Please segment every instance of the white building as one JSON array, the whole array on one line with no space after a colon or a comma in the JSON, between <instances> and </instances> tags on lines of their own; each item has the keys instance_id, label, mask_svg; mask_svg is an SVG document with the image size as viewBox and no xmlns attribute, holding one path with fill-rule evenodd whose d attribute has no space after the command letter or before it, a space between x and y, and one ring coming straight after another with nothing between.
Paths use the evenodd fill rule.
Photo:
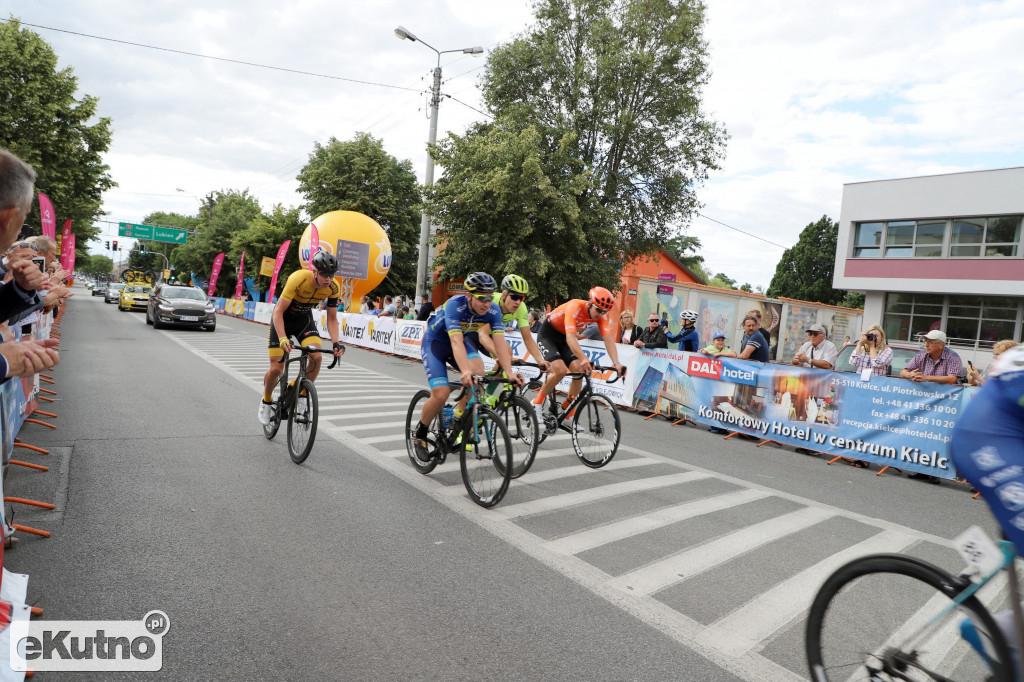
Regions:
<instances>
[{"instance_id":1,"label":"white building","mask_svg":"<svg viewBox=\"0 0 1024 682\"><path fill-rule=\"evenodd\" d=\"M944 331L961 357L983 367L989 363L993 342L1004 339L1024 341L1024 248L1022 241L1022 218L1024 214L1024 168L1005 169L846 184L843 193L834 276L834 288L865 292L864 325L880 324L891 341L916 341L919 335L935 328Z\"/></svg>"}]
</instances>

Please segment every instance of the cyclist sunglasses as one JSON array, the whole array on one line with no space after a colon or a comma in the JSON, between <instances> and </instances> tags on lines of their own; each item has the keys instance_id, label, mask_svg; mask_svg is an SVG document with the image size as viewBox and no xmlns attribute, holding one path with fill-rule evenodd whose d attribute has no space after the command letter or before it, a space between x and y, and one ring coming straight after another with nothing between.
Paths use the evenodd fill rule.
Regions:
<instances>
[{"instance_id":1,"label":"cyclist sunglasses","mask_svg":"<svg viewBox=\"0 0 1024 682\"><path fill-rule=\"evenodd\" d=\"M595 309L600 313L598 314L605 314L609 312L609 309L606 309L599 306L595 305L592 304Z\"/></svg>"},{"instance_id":2,"label":"cyclist sunglasses","mask_svg":"<svg viewBox=\"0 0 1024 682\"><path fill-rule=\"evenodd\" d=\"M525 295L511 293L507 295L514 301L522 301L525 299Z\"/></svg>"},{"instance_id":3,"label":"cyclist sunglasses","mask_svg":"<svg viewBox=\"0 0 1024 682\"><path fill-rule=\"evenodd\" d=\"M476 298L482 302L489 303L493 302L493 294L471 294Z\"/></svg>"}]
</instances>

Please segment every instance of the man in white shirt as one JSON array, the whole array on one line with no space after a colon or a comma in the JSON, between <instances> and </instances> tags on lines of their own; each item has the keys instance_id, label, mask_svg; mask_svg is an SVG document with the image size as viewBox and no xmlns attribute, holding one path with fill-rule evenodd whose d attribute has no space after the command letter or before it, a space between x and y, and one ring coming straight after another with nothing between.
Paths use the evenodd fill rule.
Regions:
<instances>
[{"instance_id":1,"label":"man in white shirt","mask_svg":"<svg viewBox=\"0 0 1024 682\"><path fill-rule=\"evenodd\" d=\"M809 340L804 343L792 360L792 364L802 366L829 370L833 370L838 353L833 343L827 339L825 328L819 324L814 324L804 331L809 335Z\"/></svg>"}]
</instances>

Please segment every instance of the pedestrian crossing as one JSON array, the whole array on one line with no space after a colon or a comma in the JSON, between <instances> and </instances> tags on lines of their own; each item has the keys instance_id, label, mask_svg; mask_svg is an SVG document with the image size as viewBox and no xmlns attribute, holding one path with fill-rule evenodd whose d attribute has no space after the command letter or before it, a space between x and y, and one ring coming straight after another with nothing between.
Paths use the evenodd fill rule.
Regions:
<instances>
[{"instance_id":1,"label":"pedestrian crossing","mask_svg":"<svg viewBox=\"0 0 1024 682\"><path fill-rule=\"evenodd\" d=\"M560 433L545 440L530 471L512 484L501 505L486 511L467 499L455 457L426 477L419 474L407 462L404 432L407 408L414 393L424 386L360 366L361 349L351 349L336 370L323 370L316 382L321 433L330 436L455 511L683 645L698 652L738 678L757 682L807 680L802 638L806 610L823 580L845 562L870 553L901 552L917 556L954 571L961 565L949 540L883 520L862 515L720 473L683 463L672 457L622 444L613 462L596 471L579 464L567 434ZM260 392L267 364L265 339L245 334L197 335L170 330L162 332L181 346ZM991 589L987 597L993 606L1004 593ZM254 396L251 412L243 415L256 429Z\"/></svg>"}]
</instances>

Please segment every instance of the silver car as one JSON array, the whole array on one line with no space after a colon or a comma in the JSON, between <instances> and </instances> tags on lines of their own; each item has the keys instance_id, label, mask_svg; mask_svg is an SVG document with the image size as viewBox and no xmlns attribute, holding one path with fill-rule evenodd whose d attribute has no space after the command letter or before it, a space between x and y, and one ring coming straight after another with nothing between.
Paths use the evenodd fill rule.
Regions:
<instances>
[{"instance_id":1,"label":"silver car","mask_svg":"<svg viewBox=\"0 0 1024 682\"><path fill-rule=\"evenodd\" d=\"M167 284L159 284L151 296L146 314L146 322L157 329L167 326L178 326L200 328L213 332L216 327L216 312L213 304L199 287Z\"/></svg>"},{"instance_id":2,"label":"silver car","mask_svg":"<svg viewBox=\"0 0 1024 682\"><path fill-rule=\"evenodd\" d=\"M121 291L123 290L126 285L125 283L111 283L107 288L104 297L104 303L119 303Z\"/></svg>"}]
</instances>

